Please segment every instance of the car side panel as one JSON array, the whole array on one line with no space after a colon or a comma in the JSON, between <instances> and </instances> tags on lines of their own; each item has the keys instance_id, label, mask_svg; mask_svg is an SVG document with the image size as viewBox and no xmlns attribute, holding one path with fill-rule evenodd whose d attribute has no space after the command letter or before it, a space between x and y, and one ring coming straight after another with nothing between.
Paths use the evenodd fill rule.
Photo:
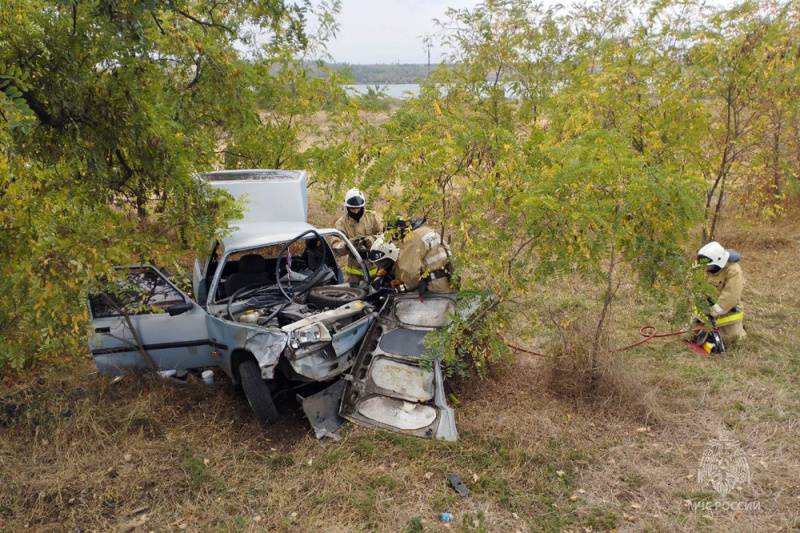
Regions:
<instances>
[{"instance_id":1,"label":"car side panel","mask_svg":"<svg viewBox=\"0 0 800 533\"><path fill-rule=\"evenodd\" d=\"M258 362L264 379L272 379L280 357L287 344L288 334L276 328L268 328L232 322L208 315L207 324L210 340L218 347L220 368L233 379L236 380L233 358L238 349L253 355Z\"/></svg>"}]
</instances>

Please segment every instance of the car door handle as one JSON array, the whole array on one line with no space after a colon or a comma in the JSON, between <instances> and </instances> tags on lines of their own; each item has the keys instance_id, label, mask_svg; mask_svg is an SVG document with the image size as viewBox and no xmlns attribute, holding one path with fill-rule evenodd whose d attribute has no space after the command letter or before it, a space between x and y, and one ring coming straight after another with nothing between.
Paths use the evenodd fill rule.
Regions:
<instances>
[{"instance_id":1,"label":"car door handle","mask_svg":"<svg viewBox=\"0 0 800 533\"><path fill-rule=\"evenodd\" d=\"M98 327L100 328L95 328L94 332L97 333L110 333L111 328L109 327Z\"/></svg>"}]
</instances>

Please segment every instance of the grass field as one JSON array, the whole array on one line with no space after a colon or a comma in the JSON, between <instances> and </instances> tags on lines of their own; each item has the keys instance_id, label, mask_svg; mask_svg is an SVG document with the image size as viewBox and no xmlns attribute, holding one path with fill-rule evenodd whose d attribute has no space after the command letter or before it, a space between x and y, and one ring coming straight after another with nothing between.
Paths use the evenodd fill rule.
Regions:
<instances>
[{"instance_id":1,"label":"grass field","mask_svg":"<svg viewBox=\"0 0 800 533\"><path fill-rule=\"evenodd\" d=\"M495 368L488 380L452 382L460 440L454 443L433 442L348 425L341 442L316 441L290 393L278 397L282 420L266 430L257 425L244 398L218 373L215 385L191 383L179 385L146 377L111 384L96 374L89 358L69 368L47 369L3 386L0 403L0 531L294 531L333 532L368 531L790 531L800 529L800 431L798 427L800 358L800 275L796 269L800 231L790 224L776 229L736 229L719 236L724 245L739 248L748 285L744 297L749 337L724 356L702 359L675 338L659 339L619 354L613 370L618 392L601 400L576 400L558 395L541 358L525 354ZM698 467L708 441L721 435L736 438L744 451L752 478L724 498L697 480ZM649 323L666 332L668 310L638 296L624 284L613 315L613 340L618 346L638 341L638 327ZM576 283L533 291L526 302L519 302L520 324L533 312L540 316L594 309L584 287ZM508 331L508 341L545 352L554 340L544 327L535 338L522 338ZM447 474L458 474L472 492L464 499L445 484ZM745 509L714 509L714 502L744 503ZM436 517L444 510L456 515L453 524L440 524ZM706 509L694 510L698 502L710 502Z\"/></svg>"}]
</instances>

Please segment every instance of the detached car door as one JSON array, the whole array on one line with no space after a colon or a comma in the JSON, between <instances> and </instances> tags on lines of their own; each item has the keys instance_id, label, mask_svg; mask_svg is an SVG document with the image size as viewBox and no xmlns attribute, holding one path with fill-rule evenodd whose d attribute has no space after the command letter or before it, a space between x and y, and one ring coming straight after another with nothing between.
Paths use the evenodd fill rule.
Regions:
<instances>
[{"instance_id":1,"label":"detached car door","mask_svg":"<svg viewBox=\"0 0 800 533\"><path fill-rule=\"evenodd\" d=\"M457 315L459 306L454 294L428 294L422 303L416 294L392 297L386 304L379 317L365 338L347 381L340 408L340 415L357 424L410 434L421 437L451 441L458 439L453 410L446 403L440 362L435 360L429 369L423 368L424 338L430 332L450 325L452 316Z\"/></svg>"},{"instance_id":2,"label":"detached car door","mask_svg":"<svg viewBox=\"0 0 800 533\"><path fill-rule=\"evenodd\" d=\"M149 365L142 353L142 349L149 355L158 370L184 369L216 365L218 361L212 355L212 344L209 339L206 320L207 313L180 290L158 270L151 266L137 266L118 269L119 279L108 283L106 291L90 295L89 304L93 333L89 339L90 351L100 372L105 375L114 376L129 371L148 370Z\"/></svg>"}]
</instances>

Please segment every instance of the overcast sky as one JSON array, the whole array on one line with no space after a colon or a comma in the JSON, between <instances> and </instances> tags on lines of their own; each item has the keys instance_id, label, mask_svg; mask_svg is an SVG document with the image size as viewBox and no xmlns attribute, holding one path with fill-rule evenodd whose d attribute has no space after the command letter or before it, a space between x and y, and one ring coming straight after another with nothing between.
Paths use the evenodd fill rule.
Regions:
<instances>
[{"instance_id":1,"label":"overcast sky","mask_svg":"<svg viewBox=\"0 0 800 533\"><path fill-rule=\"evenodd\" d=\"M448 7L457 8L474 7L479 0L342 0L342 13L337 18L340 23L340 30L335 40L328 44L329 52L337 62L342 62L363 64L370 63L427 63L427 53L423 45L423 36L432 33L436 28L432 22L434 18L444 19L444 14ZM431 52L431 62L438 62L440 50L434 48Z\"/></svg>"},{"instance_id":2,"label":"overcast sky","mask_svg":"<svg viewBox=\"0 0 800 533\"><path fill-rule=\"evenodd\" d=\"M383 63L427 63L427 53L423 43L423 37L438 30L432 21L435 17L444 21L447 8L473 8L481 0L342 0L342 10L337 19L340 24L340 30L335 40L329 42L328 49L335 61L356 64ZM542 0L545 6L556 4L571 5L573 0ZM720 6L733 4L735 0L708 0L707 4ZM439 61L442 50L436 47L431 50L431 61L435 63Z\"/></svg>"}]
</instances>

